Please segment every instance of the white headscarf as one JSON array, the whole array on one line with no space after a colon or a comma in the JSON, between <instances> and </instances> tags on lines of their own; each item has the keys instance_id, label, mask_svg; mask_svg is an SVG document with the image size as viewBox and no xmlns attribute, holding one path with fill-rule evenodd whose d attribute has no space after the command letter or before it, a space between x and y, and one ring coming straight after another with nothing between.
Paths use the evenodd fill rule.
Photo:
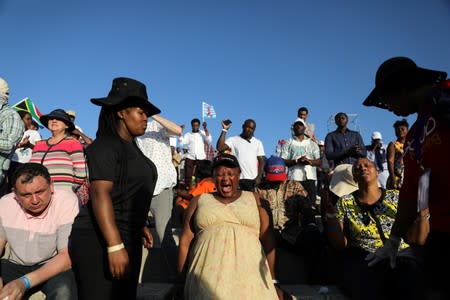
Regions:
<instances>
[{"instance_id":1,"label":"white headscarf","mask_svg":"<svg viewBox=\"0 0 450 300\"><path fill-rule=\"evenodd\" d=\"M9 88L8 84L4 79L0 77L0 106L4 106L3 105L8 103L9 95Z\"/></svg>"}]
</instances>

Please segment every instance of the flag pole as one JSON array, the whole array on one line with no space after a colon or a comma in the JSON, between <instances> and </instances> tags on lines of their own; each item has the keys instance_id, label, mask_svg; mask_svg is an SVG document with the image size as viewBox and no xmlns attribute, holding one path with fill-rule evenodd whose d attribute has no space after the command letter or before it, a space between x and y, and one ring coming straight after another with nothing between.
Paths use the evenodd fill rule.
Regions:
<instances>
[{"instance_id":1,"label":"flag pole","mask_svg":"<svg viewBox=\"0 0 450 300\"><path fill-rule=\"evenodd\" d=\"M201 112L202 118L202 125L204 122L204 115L203 108L204 104L202 103L204 103L203 100L201 104L202 104Z\"/></svg>"}]
</instances>

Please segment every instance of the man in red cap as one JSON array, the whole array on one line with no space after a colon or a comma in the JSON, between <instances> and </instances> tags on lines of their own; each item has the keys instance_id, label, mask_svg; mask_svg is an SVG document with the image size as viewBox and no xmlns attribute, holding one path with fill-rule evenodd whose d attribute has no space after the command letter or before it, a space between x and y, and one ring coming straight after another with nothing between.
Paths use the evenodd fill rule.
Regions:
<instances>
[{"instance_id":1,"label":"man in red cap","mask_svg":"<svg viewBox=\"0 0 450 300\"><path fill-rule=\"evenodd\" d=\"M308 284L316 284L323 278L320 278L318 262L323 248L323 241L318 227L315 221L315 216L307 197L308 193L300 181L287 179L287 170L285 162L282 158L276 156L272 156L266 160L264 168L264 180L257 186L256 191L268 206L270 206L270 214L278 248L282 248L291 249L296 255L300 252L305 259L306 273Z\"/></svg>"},{"instance_id":2,"label":"man in red cap","mask_svg":"<svg viewBox=\"0 0 450 300\"><path fill-rule=\"evenodd\" d=\"M450 203L450 197L448 193L448 187L450 183L448 172L450 165L448 157L450 150L450 80L446 80L447 73L418 67L411 59L405 57L395 57L385 61L379 68L376 74L376 85L374 89L364 102L365 106L375 106L389 110L400 116L406 116L417 113L417 119L408 133L404 148L404 163L405 167L403 184L401 188L397 215L389 238L382 248L368 258L370 266L383 259L390 258L392 268L394 266L400 240L414 221L424 217L417 214L419 210L429 207L430 214L424 218L430 218L431 229L425 245L425 267L428 289L428 297L435 299L450 299L450 287L445 275L450 267Z\"/></svg>"}]
</instances>

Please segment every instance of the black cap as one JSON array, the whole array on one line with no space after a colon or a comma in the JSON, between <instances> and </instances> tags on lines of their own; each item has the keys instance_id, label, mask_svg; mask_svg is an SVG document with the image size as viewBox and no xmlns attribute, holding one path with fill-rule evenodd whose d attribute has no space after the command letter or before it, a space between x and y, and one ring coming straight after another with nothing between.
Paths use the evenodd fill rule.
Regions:
<instances>
[{"instance_id":1,"label":"black cap","mask_svg":"<svg viewBox=\"0 0 450 300\"><path fill-rule=\"evenodd\" d=\"M431 70L418 67L414 61L407 57L394 57L383 62L377 70L375 82L375 87L363 103L366 106L374 106L385 109L388 108L381 98L381 94L388 88L392 88L397 83L406 78L418 78L425 83L437 83L446 79L447 73L439 71Z\"/></svg>"},{"instance_id":2,"label":"black cap","mask_svg":"<svg viewBox=\"0 0 450 300\"><path fill-rule=\"evenodd\" d=\"M237 159L234 155L228 154L220 154L214 158L213 163L213 169L217 168L219 166L225 166L231 168L238 168L240 169L239 163Z\"/></svg>"}]
</instances>

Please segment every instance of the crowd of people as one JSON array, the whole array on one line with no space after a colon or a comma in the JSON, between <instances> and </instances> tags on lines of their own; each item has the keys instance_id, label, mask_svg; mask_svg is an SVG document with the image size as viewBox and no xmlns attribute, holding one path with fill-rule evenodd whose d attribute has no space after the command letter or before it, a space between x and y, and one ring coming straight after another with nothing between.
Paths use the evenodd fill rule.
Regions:
<instances>
[{"instance_id":1,"label":"crowd of people","mask_svg":"<svg viewBox=\"0 0 450 300\"><path fill-rule=\"evenodd\" d=\"M243 121L241 134L227 137L232 121L223 120L214 150L211 132L206 123L193 117L190 131L183 134L184 126L163 117L160 110L149 101L145 84L134 79L122 77L113 79L111 89L106 97L90 99L93 104L101 107L96 138L89 138L75 122L76 112L58 108L40 117L40 121L52 134L44 141L29 112L17 112L8 105L9 85L0 77L0 197L0 252L5 252L0 265L0 299L20 299L40 290L50 299L135 299L147 251L159 240L163 261L175 286L172 297L178 299L289 299L277 268L277 254L282 249L305 257L306 284L336 284L351 299L449 299L450 291L443 275L450 265L450 200L445 191L449 178L445 173L450 165L445 157L450 153L450 83L446 73L419 67L408 57L395 57L385 61L376 72L375 87L362 104L389 110L402 117L417 113L417 121L410 127L404 118L393 123L396 139L384 147L380 131L372 132L370 144L365 145L360 133L347 127L349 119L345 111L335 114L336 129L320 140L315 134L315 125L308 121L309 110L303 106L293 118L290 138L282 142L274 155L267 158L263 143L255 137L256 121L250 118ZM173 227L183 229L178 246L173 237ZM333 260L338 268L332 269L322 262ZM156 236L150 230L154 225Z\"/></svg>"}]
</instances>

